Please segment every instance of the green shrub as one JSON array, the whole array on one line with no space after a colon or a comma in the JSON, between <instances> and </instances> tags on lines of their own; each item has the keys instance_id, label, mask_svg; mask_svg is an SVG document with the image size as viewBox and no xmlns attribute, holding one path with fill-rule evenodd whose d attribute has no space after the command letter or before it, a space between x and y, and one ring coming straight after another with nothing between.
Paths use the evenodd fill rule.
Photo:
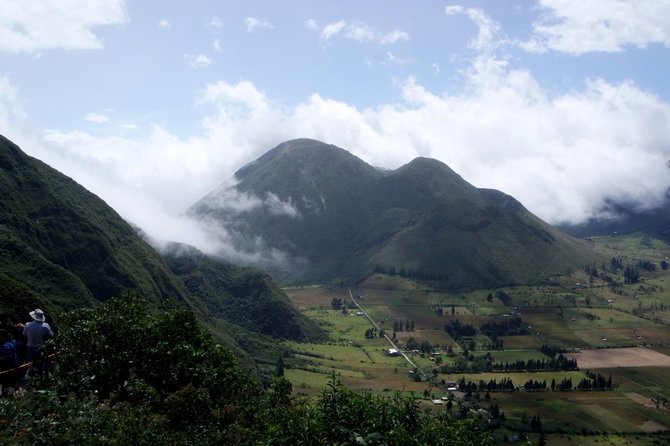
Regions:
<instances>
[{"instance_id":1,"label":"green shrub","mask_svg":"<svg viewBox=\"0 0 670 446\"><path fill-rule=\"evenodd\" d=\"M200 327L192 314L178 308L155 314L149 311L146 301L134 294L106 302L102 307L71 312L63 321L61 335L51 346L58 352L50 379L33 383L32 390L0 400L0 445L177 445L328 445L332 444L401 445L492 445L491 439L476 420L454 420L447 413L436 416L424 414L412 398L397 396L389 398L346 390L334 374L316 404L292 397L292 384L284 378L274 378L272 389L266 393L240 369L230 351L215 344L211 336Z\"/></svg>"}]
</instances>

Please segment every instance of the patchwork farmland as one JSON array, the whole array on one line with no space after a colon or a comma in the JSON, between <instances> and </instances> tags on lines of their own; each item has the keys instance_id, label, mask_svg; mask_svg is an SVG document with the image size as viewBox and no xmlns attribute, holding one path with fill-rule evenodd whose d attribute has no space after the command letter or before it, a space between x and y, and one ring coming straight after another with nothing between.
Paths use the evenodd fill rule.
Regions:
<instances>
[{"instance_id":1,"label":"patchwork farmland","mask_svg":"<svg viewBox=\"0 0 670 446\"><path fill-rule=\"evenodd\" d=\"M495 434L500 441L519 436L538 440L538 422L546 444L560 444L572 435L582 439L611 437L612 444L662 444L670 430L670 317L666 319L670 298L662 284L670 283L670 272L659 267L652 271L643 271L639 283L625 283L620 274L603 265L552 278L537 286L519 286L462 293L445 293L398 276L375 275L351 289L355 302L349 297L349 289L324 286L285 288L293 303L330 333L329 341L319 344L290 343L285 375L293 383L295 393L312 397L320 394L331 373L337 373L346 387L378 393L412 392L426 410L477 411L498 427ZM635 237L595 241L601 251L620 256L625 263L658 258L665 244L654 250L635 249ZM391 345L358 310L358 303L419 369L400 356L389 356ZM577 368L551 367L550 360L559 356L577 361ZM490 385L504 381L513 383L511 389L497 389ZM570 382L570 388L559 389L560 384ZM630 247L623 254L620 246Z\"/></svg>"}]
</instances>

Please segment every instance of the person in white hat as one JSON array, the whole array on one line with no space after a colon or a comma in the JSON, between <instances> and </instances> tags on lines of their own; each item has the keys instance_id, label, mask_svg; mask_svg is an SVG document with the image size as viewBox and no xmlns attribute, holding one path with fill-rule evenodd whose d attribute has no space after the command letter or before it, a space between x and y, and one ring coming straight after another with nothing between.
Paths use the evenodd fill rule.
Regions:
<instances>
[{"instance_id":1,"label":"person in white hat","mask_svg":"<svg viewBox=\"0 0 670 446\"><path fill-rule=\"evenodd\" d=\"M47 340L52 338L54 335L49 325L45 323L45 313L40 309L36 309L29 313L33 321L27 323L23 330L23 334L26 339L27 351L27 357L28 361L33 361L33 363L41 363L41 356L44 344ZM42 370L40 368L40 374L42 374Z\"/></svg>"}]
</instances>

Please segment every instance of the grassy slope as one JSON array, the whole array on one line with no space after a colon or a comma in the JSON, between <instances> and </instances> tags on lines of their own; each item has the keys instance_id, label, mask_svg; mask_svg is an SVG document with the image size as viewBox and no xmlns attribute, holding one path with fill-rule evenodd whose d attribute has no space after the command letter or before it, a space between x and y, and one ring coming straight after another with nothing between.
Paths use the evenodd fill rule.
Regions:
<instances>
[{"instance_id":1,"label":"grassy slope","mask_svg":"<svg viewBox=\"0 0 670 446\"><path fill-rule=\"evenodd\" d=\"M154 302L170 298L188 304L189 296L182 284L172 276L158 254L135 234L131 227L100 199L69 178L41 162L26 155L7 139L0 137L0 243L2 271L14 279L25 284L39 294L51 299L60 307L66 309L91 305L96 300L105 300L128 289L138 289Z\"/></svg>"},{"instance_id":2,"label":"grassy slope","mask_svg":"<svg viewBox=\"0 0 670 446\"><path fill-rule=\"evenodd\" d=\"M564 272L568 269L599 260L599 255L589 250L585 243L567 236L551 227L530 213L515 199L498 191L478 189L470 185L445 165L437 161L420 158L401 168L381 181L379 195L386 194L390 205L406 209L413 216L412 223L389 239L371 257L368 263L395 267L398 272L402 268L434 273L446 273L448 278L444 285L451 290L475 289L490 286L537 282L550 275Z\"/></svg>"}]
</instances>

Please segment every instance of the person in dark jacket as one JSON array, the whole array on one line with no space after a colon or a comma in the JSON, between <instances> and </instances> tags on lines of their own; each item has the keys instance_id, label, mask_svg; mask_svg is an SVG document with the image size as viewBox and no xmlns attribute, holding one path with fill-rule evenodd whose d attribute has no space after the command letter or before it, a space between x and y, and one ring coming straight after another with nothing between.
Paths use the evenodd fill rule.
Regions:
<instances>
[{"instance_id":1,"label":"person in dark jacket","mask_svg":"<svg viewBox=\"0 0 670 446\"><path fill-rule=\"evenodd\" d=\"M37 368L41 376L44 376L44 364L42 356L45 342L54 336L53 332L48 324L45 323L45 315L42 310L37 309L29 313L33 320L25 325L23 330L23 334L26 340L27 352L27 360L33 362L34 368Z\"/></svg>"},{"instance_id":2,"label":"person in dark jacket","mask_svg":"<svg viewBox=\"0 0 670 446\"><path fill-rule=\"evenodd\" d=\"M0 329L0 372L11 370L19 366L20 362L16 353L16 345L10 333L4 329ZM14 386L16 382L16 375L11 373L0 375L0 396L1 396L5 388Z\"/></svg>"}]
</instances>

